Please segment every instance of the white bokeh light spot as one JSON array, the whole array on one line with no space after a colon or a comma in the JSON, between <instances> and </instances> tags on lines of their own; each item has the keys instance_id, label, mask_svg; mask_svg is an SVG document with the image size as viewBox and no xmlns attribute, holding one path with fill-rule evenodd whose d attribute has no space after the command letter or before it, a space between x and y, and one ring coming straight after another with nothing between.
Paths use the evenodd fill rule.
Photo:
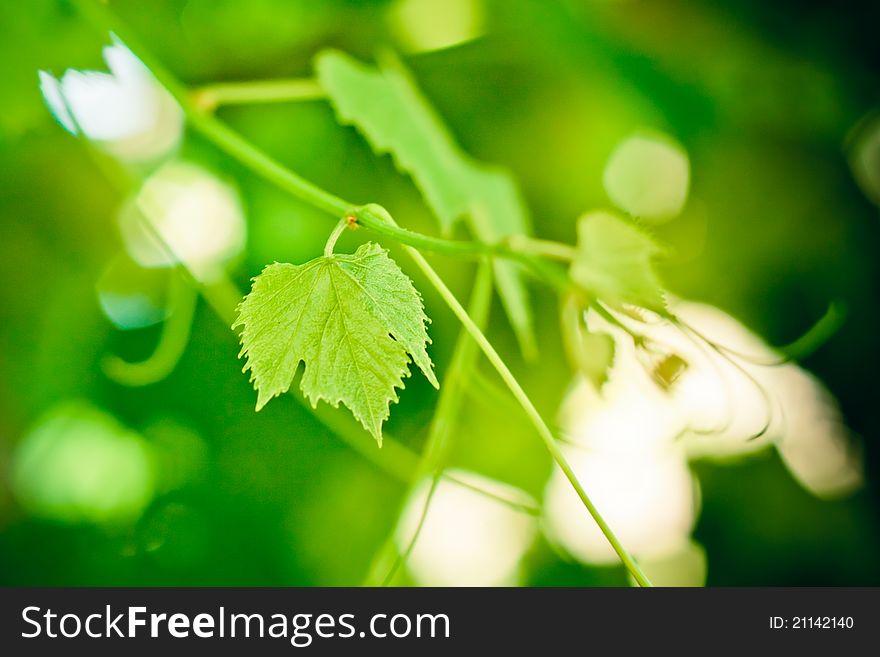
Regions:
<instances>
[{"instance_id":1,"label":"white bokeh light spot","mask_svg":"<svg viewBox=\"0 0 880 657\"><path fill-rule=\"evenodd\" d=\"M126 248L131 258L144 267L169 267L181 261L201 280L212 280L221 274L226 263L243 251L246 238L246 225L239 197L235 189L201 167L187 162L172 162L163 166L146 181L137 195L120 213L120 225Z\"/></svg>"},{"instance_id":2,"label":"white bokeh light spot","mask_svg":"<svg viewBox=\"0 0 880 657\"><path fill-rule=\"evenodd\" d=\"M680 213L687 199L690 174L688 157L683 148L667 136L652 132L632 135L619 144L611 154L604 170L603 183L610 200L618 207L633 216L649 222L661 222L672 218Z\"/></svg>"}]
</instances>

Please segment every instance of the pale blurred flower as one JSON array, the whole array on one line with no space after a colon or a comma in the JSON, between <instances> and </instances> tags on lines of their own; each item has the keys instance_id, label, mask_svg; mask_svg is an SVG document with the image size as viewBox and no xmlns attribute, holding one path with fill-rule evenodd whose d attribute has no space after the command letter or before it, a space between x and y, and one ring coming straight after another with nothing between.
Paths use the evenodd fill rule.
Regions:
<instances>
[{"instance_id":1,"label":"pale blurred flower","mask_svg":"<svg viewBox=\"0 0 880 657\"><path fill-rule=\"evenodd\" d=\"M700 587L706 584L708 565L705 550L701 545L693 541L689 541L676 551L660 557L640 558L639 565L655 587ZM630 582L635 585L634 580Z\"/></svg>"},{"instance_id":2,"label":"pale blurred flower","mask_svg":"<svg viewBox=\"0 0 880 657\"><path fill-rule=\"evenodd\" d=\"M735 452L744 449L754 450L768 444L772 428L781 419L765 385L759 385L775 368L754 363L777 363L781 357L733 318L716 308L703 304L673 301L674 313L700 334L734 352L737 356L724 357L699 337L647 311L641 311L638 320L619 312L617 320L646 339L638 346L626 330L610 322L592 310L587 313L586 321L589 331L611 335L615 343L614 361L606 385L599 395L606 414L620 405L630 409L637 399L641 408L651 401L651 408L641 413L640 421L658 431L658 423L665 429L661 439L672 440L687 432L695 436L704 435L717 452L730 442ZM673 380L663 380L663 366L672 357L682 364ZM615 435L622 434L611 427L611 437L605 436L602 440L616 442ZM598 436L590 436L589 441L599 440Z\"/></svg>"},{"instance_id":3,"label":"pale blurred flower","mask_svg":"<svg viewBox=\"0 0 880 657\"><path fill-rule=\"evenodd\" d=\"M520 561L532 543L536 532L536 521L534 517L473 489L488 491L500 498L532 506L534 502L522 491L470 472L451 470L439 482L430 504L420 536L407 560L407 567L413 578L423 586L489 586L512 585L518 583ZM409 499L395 537L400 551L405 550L415 532L432 482L425 480L418 486Z\"/></svg>"},{"instance_id":4,"label":"pale blurred flower","mask_svg":"<svg viewBox=\"0 0 880 657\"><path fill-rule=\"evenodd\" d=\"M225 265L243 251L246 238L246 225L239 197L236 190L203 168L191 163L173 161L164 165L146 180L134 199L125 206L120 215L120 226L126 249L134 261L145 267L169 267L179 262L185 265L199 280L208 281L215 279L223 272Z\"/></svg>"},{"instance_id":5,"label":"pale blurred flower","mask_svg":"<svg viewBox=\"0 0 880 657\"><path fill-rule=\"evenodd\" d=\"M181 139L183 128L183 113L176 101L159 83L146 67L115 35L111 35L113 44L103 49L103 55L110 72L67 70L60 80L45 71L39 71L40 87L47 105L60 124L73 135L82 134L120 158L137 161L154 159L166 154L175 148Z\"/></svg>"},{"instance_id":6,"label":"pale blurred flower","mask_svg":"<svg viewBox=\"0 0 880 657\"><path fill-rule=\"evenodd\" d=\"M777 450L791 473L804 487L818 497L838 497L849 493L861 486L863 479L862 454L844 423L838 404L832 395L814 376L796 367L785 367L773 373L774 389L780 398L784 428L776 443Z\"/></svg>"},{"instance_id":7,"label":"pale blurred flower","mask_svg":"<svg viewBox=\"0 0 880 657\"><path fill-rule=\"evenodd\" d=\"M640 453L636 450L594 450L566 445L564 452L572 468L585 490L626 549L638 558L662 558L676 553L687 544L695 520L697 500L696 486L680 447L669 446ZM545 518L550 537L578 559L590 563L608 564L617 562L618 558L607 540L591 517L586 514L581 501L561 471L555 469L545 492Z\"/></svg>"},{"instance_id":8,"label":"pale blurred flower","mask_svg":"<svg viewBox=\"0 0 880 657\"><path fill-rule=\"evenodd\" d=\"M689 458L739 456L774 444L794 476L810 491L820 496L843 494L858 486L862 475L861 459L832 395L818 380L793 362L784 362L782 356L729 315L710 305L688 302L674 302L674 313L699 334L691 334L644 311L640 322L621 314L617 319L647 338L645 345L637 348L629 334L590 311L586 319L590 330L610 333L615 341L615 360L609 382L600 394L579 382L564 406L564 417L571 418L573 439L580 442L600 440L592 426L598 417L614 413L624 414L617 406L643 409L638 422L654 427L665 427L666 437L681 436ZM687 365L668 389L655 384L652 369L664 354L677 354ZM604 441L615 441L628 432L610 427ZM599 411L576 413L578 408L598 407ZM641 396L638 407L630 398Z\"/></svg>"},{"instance_id":9,"label":"pale blurred flower","mask_svg":"<svg viewBox=\"0 0 880 657\"><path fill-rule=\"evenodd\" d=\"M598 391L592 383L580 377L562 404L561 421L570 445L566 451L581 482L621 541L636 557L657 558L672 554L686 544L696 515L695 483L688 470L688 460L700 458L717 459L743 455L774 445L793 476L810 492L824 498L849 493L862 483L862 461L833 397L817 379L780 355L736 320L716 308L699 303L673 302L672 310L687 326L679 327L647 311L614 314L620 323L642 337L637 342L628 331L590 310L585 317L589 331L609 334L614 341L614 357L607 383ZM545 500L549 531L568 552L589 563L611 562L612 550L594 525L577 516L578 500L558 473L548 483Z\"/></svg>"}]
</instances>

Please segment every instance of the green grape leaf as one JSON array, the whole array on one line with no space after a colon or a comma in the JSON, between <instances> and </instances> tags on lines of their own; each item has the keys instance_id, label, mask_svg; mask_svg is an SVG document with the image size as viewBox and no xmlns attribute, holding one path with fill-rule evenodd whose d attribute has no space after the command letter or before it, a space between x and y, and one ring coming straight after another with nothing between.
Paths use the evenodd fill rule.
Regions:
<instances>
[{"instance_id":1,"label":"green grape leaf","mask_svg":"<svg viewBox=\"0 0 880 657\"><path fill-rule=\"evenodd\" d=\"M577 256L571 265L570 272L572 280L597 297L613 304L629 303L660 312L665 311L665 300L663 288L653 266L653 260L664 251L652 238L630 222L607 212L591 212L581 217L578 222Z\"/></svg>"},{"instance_id":2,"label":"green grape leaf","mask_svg":"<svg viewBox=\"0 0 880 657\"><path fill-rule=\"evenodd\" d=\"M368 66L341 52L325 51L316 58L317 75L341 122L355 126L367 140L375 152L390 154L397 166L411 177L440 224L442 231L448 234L457 221L464 218L475 235L483 241L495 242L511 235L530 233L530 222L525 204L514 178L505 170L476 161L461 149L406 70L395 60L376 68ZM498 293L524 352L531 355L535 350L530 303L522 271L515 263L499 260L494 265Z\"/></svg>"},{"instance_id":3,"label":"green grape leaf","mask_svg":"<svg viewBox=\"0 0 880 657\"><path fill-rule=\"evenodd\" d=\"M242 326L240 355L247 358L243 371L249 371L258 394L257 411L271 399L289 389L301 361L305 364L300 387L314 407L320 399L336 407L342 402L381 445L383 423L389 416L389 403L398 401L395 388L403 388L403 376L409 376L407 353L432 384L439 387L426 346L430 342L421 297L408 277L378 244L366 243L353 254L325 255L301 265L275 263L267 266L254 280L252 289L239 306L239 314L233 328Z\"/></svg>"}]
</instances>

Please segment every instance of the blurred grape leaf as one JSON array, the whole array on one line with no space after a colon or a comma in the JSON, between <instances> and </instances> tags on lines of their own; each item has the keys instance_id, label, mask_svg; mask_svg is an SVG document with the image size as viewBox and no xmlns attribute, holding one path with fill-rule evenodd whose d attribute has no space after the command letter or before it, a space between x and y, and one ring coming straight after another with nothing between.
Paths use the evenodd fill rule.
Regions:
<instances>
[{"instance_id":1,"label":"blurred grape leaf","mask_svg":"<svg viewBox=\"0 0 880 657\"><path fill-rule=\"evenodd\" d=\"M578 230L577 258L571 263L570 274L575 282L591 293L605 301L614 304L629 303L660 312L665 310L664 292L653 266L653 260L664 251L653 239L631 223L609 213L601 212L590 212L579 219Z\"/></svg>"},{"instance_id":2,"label":"blurred grape leaf","mask_svg":"<svg viewBox=\"0 0 880 657\"><path fill-rule=\"evenodd\" d=\"M366 243L353 254L336 254L320 257L301 265L278 263L270 264L256 277L251 291L240 305L238 318L232 328L243 325L241 355L247 355L245 371L249 370L258 394L257 411L272 398L288 390L301 360L305 365L300 387L314 407L321 398L335 407L342 401L381 445L383 422L388 418L390 402L397 401L395 387L403 388L403 376L408 375L407 352L432 385L439 388L426 347L429 340L425 326L427 320L420 296L409 279L381 247L374 243Z\"/></svg>"},{"instance_id":3,"label":"blurred grape leaf","mask_svg":"<svg viewBox=\"0 0 880 657\"><path fill-rule=\"evenodd\" d=\"M461 149L400 62L392 60L377 68L369 67L342 53L330 51L317 55L316 66L318 77L336 111L341 122L356 126L377 153L390 153L399 168L410 175L447 234L460 218L466 218L473 233L481 240L494 242L510 235L530 232L528 214L516 182L507 171L478 162ZM516 264L499 260L494 265L498 291L524 353L532 354L535 350L530 303L521 270Z\"/></svg>"}]
</instances>

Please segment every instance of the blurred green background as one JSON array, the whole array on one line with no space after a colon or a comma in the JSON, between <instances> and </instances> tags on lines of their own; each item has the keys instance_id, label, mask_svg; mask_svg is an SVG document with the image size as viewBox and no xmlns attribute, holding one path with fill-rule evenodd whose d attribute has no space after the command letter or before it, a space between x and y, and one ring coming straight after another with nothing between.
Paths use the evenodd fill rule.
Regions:
<instances>
[{"instance_id":1,"label":"blurred green background","mask_svg":"<svg viewBox=\"0 0 880 657\"><path fill-rule=\"evenodd\" d=\"M113 0L111 7L160 60L188 84L310 75L313 54L330 45L369 60L381 45L396 48L464 148L478 158L510 167L522 185L539 236L573 243L578 214L608 205L601 174L613 147L638 128L658 129L676 138L690 156L691 190L682 216L653 230L673 250L661 273L674 293L720 306L775 345L795 339L835 301L847 307L846 323L802 364L826 382L864 446L866 486L843 501L820 501L796 485L773 450L731 465L696 464L703 506L693 535L707 550L709 585L879 585L880 577L878 366L880 362L880 216L869 198L878 170L857 185L850 163L880 102L880 6L874 3L492 0L433 4L465 17L409 16L397 2L361 0ZM109 380L100 365L109 353L136 360L150 355L161 327L121 331L102 312L95 286L123 246L116 218L125 195L84 147L55 123L40 97L36 70L103 69L99 48L107 42L61 0L0 4L4 80L0 94L0 583L7 585L350 585L360 583L394 524L405 487L331 434L292 398L281 398L254 414L255 395L241 369L236 335L201 300L196 308L190 341L176 369L158 384L129 388ZM436 233L434 222L409 180L396 172L388 157L375 157L353 129L339 127L327 103L222 108L219 116L290 167L347 199L382 202L407 227ZM190 134L181 153L238 186L247 223L247 248L230 270L239 288L271 261L301 262L319 254L332 222L242 169ZM540 500L552 464L526 422L501 401L480 392L467 396L453 464L517 486ZM549 290L533 288L541 359L525 364L496 302L489 331L546 418L554 418L572 376L559 337L555 300ZM521 583L532 585L624 584L622 568L578 565L538 538L526 556ZM419 452L437 395L421 377L413 376L393 410L387 433ZM404 258L398 259L423 292L432 324L432 356L443 379L459 324ZM440 257L431 259L462 299L467 297L473 267ZM101 488L85 475L74 499L65 481L104 462L119 475ZM40 431L69 436L65 449L41 455Z\"/></svg>"}]
</instances>

